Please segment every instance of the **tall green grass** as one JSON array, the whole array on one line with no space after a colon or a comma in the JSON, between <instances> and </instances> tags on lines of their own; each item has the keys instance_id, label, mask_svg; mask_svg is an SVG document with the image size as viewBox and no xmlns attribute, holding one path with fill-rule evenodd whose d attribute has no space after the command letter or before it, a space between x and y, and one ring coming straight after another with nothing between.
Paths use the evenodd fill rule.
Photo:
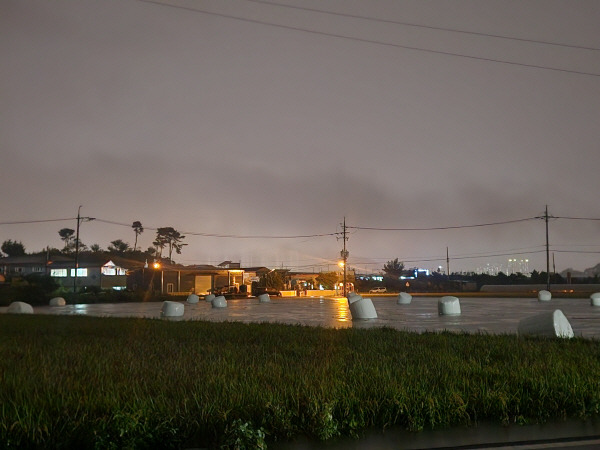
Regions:
<instances>
[{"instance_id":1,"label":"tall green grass","mask_svg":"<svg viewBox=\"0 0 600 450\"><path fill-rule=\"evenodd\" d=\"M368 428L402 427L410 430L475 424L480 421L503 423L527 423L559 418L592 416L600 411L600 342L582 339L560 340L521 338L511 335L417 334L388 329L331 329L273 324L255 324L29 315L0 315L0 448L171 448L200 447L259 448L268 442L306 435L320 441L339 436L358 436Z\"/></svg>"}]
</instances>

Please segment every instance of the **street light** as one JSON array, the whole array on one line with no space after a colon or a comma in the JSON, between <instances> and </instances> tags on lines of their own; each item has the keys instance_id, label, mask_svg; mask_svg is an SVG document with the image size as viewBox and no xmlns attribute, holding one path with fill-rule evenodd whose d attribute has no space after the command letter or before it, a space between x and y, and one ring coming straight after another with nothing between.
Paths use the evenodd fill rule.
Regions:
<instances>
[{"instance_id":1,"label":"street light","mask_svg":"<svg viewBox=\"0 0 600 450\"><path fill-rule=\"evenodd\" d=\"M161 283L160 288L160 292L161 296L163 294L164 280L164 273L162 269L160 272L161 277L160 282ZM158 261L154 261L153 266L154 269L157 270L161 269L161 263ZM152 281L153 287L154 289L154 282ZM152 280L153 280L154 280L154 276L153 274Z\"/></svg>"}]
</instances>

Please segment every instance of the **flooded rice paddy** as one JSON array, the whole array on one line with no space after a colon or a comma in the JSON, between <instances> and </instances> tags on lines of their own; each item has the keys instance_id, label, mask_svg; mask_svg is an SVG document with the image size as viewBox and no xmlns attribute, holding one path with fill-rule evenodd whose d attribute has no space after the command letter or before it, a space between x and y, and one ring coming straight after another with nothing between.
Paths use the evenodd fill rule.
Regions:
<instances>
[{"instance_id":1,"label":"flooded rice paddy","mask_svg":"<svg viewBox=\"0 0 600 450\"><path fill-rule=\"evenodd\" d=\"M296 297L272 298L270 303L261 303L255 298L229 300L226 308L213 308L210 302L201 301L196 304L188 304L183 297L179 300L185 305L184 316L168 320L192 320L295 324L336 328L359 328L386 327L415 332L440 331L499 334L516 334L519 321L524 318L544 312L560 309L568 319L576 336L591 338L600 338L600 307L591 306L589 298L573 299L553 299L547 302L541 302L534 298L481 298L473 297L460 299L462 314L455 316L443 316L438 314L438 297L414 297L410 305L398 305L395 297L371 297L379 318L367 320L352 320L347 300L343 298L319 297ZM60 307L34 307L35 314L84 315L106 317L124 317L161 318L162 301L145 303L89 304L68 305ZM0 313L7 311L5 307L0 309Z\"/></svg>"}]
</instances>

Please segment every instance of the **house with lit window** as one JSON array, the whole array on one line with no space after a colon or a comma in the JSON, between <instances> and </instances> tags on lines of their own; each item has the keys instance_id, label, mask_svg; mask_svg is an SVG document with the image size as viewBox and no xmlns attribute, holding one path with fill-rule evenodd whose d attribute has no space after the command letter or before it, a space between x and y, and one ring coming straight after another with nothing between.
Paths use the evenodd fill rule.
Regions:
<instances>
[{"instance_id":1,"label":"house with lit window","mask_svg":"<svg viewBox=\"0 0 600 450\"><path fill-rule=\"evenodd\" d=\"M128 271L141 267L144 263L137 261L132 261L119 258L100 255L86 255L79 258L76 264L74 259L69 261L53 262L49 269L49 275L55 279L59 284L67 288L71 288L75 287L79 290L90 289L88 288L106 290L112 289L117 290L127 289L127 277Z\"/></svg>"},{"instance_id":2,"label":"house with lit window","mask_svg":"<svg viewBox=\"0 0 600 450\"><path fill-rule=\"evenodd\" d=\"M24 277L31 274L48 275L50 272L50 268L54 262L61 262L70 261L71 258L60 255L51 256L45 253L43 254L37 254L17 256L7 257L0 258L0 274L2 274L7 281L15 277Z\"/></svg>"},{"instance_id":3,"label":"house with lit window","mask_svg":"<svg viewBox=\"0 0 600 450\"><path fill-rule=\"evenodd\" d=\"M143 263L108 257L103 255L81 255L76 262L72 256L39 254L37 255L28 255L0 258L0 273L7 282L17 278L22 278L32 274L45 275L51 276L58 284L68 289L72 289L76 286L79 291L85 288L108 289L125 289L127 271L138 266L142 267Z\"/></svg>"}]
</instances>

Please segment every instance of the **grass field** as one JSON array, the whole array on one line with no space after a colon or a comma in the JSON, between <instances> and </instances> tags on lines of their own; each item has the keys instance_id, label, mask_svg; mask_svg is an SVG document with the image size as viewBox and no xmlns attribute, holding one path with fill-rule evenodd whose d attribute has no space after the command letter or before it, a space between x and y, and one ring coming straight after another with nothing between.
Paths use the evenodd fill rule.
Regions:
<instances>
[{"instance_id":1,"label":"grass field","mask_svg":"<svg viewBox=\"0 0 600 450\"><path fill-rule=\"evenodd\" d=\"M475 424L481 421L522 424L563 418L586 417L598 414L600 406L600 345L599 341L522 338L512 335L475 335L444 333L415 334L389 329L331 329L272 324L212 323L207 322L0 314L0 448L265 448L268 443L306 435L317 441L342 436L359 436L367 429L397 427L413 430Z\"/></svg>"}]
</instances>

